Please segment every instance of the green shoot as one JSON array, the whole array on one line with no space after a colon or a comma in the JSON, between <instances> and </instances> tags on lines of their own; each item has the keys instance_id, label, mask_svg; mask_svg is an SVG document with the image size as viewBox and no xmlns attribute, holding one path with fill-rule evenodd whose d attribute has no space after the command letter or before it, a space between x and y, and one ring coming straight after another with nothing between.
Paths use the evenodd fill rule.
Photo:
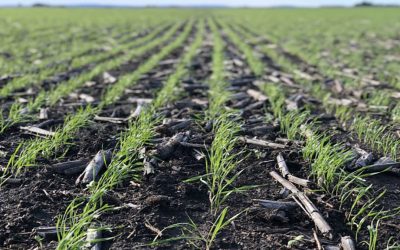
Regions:
<instances>
[{"instance_id":1,"label":"green shoot","mask_svg":"<svg viewBox=\"0 0 400 250\"><path fill-rule=\"evenodd\" d=\"M194 221L189 218L189 222L185 223L180 223L171 225L163 229L162 231L173 229L181 229L181 235L177 237L164 240L158 240L158 236L148 245L159 245L170 242L182 240L186 241L191 247L198 249L204 249L208 250L212 249L212 247L219 233L236 219L241 213L236 214L229 218L227 218L228 208L224 208L221 213L217 215L215 221L208 227L207 231L202 230Z\"/></svg>"}]
</instances>

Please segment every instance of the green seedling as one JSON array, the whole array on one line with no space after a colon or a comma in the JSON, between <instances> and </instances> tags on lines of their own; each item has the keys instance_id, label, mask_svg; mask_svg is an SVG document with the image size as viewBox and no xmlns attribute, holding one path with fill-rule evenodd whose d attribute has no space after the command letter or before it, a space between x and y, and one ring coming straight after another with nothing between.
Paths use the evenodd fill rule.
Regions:
<instances>
[{"instance_id":1,"label":"green seedling","mask_svg":"<svg viewBox=\"0 0 400 250\"><path fill-rule=\"evenodd\" d=\"M300 135L301 132L300 127L305 124L306 124L308 120L309 114L308 112L301 112L301 113L296 110L294 110L280 116L280 122L281 132L286 134L288 139L293 140L298 139Z\"/></svg>"},{"instance_id":2,"label":"green seedling","mask_svg":"<svg viewBox=\"0 0 400 250\"><path fill-rule=\"evenodd\" d=\"M299 235L297 236L292 239L288 241L287 246L289 248L291 248L296 246L302 242L303 242L304 239L304 235Z\"/></svg>"},{"instance_id":3,"label":"green seedling","mask_svg":"<svg viewBox=\"0 0 400 250\"><path fill-rule=\"evenodd\" d=\"M164 240L158 240L158 236L148 245L159 245L171 242L178 241L182 240L188 243L192 248L199 249L204 249L208 250L212 249L212 247L219 233L236 219L242 212L235 215L227 219L228 208L224 208L216 217L215 221L210 225L206 231L202 230L194 221L189 218L189 222L185 223L180 223L171 225L167 227L162 230L163 231L174 229L180 229L181 233L181 236L176 237Z\"/></svg>"},{"instance_id":4,"label":"green seedling","mask_svg":"<svg viewBox=\"0 0 400 250\"><path fill-rule=\"evenodd\" d=\"M25 110L21 104L17 103L13 103L10 108L8 115L8 117L5 117L2 110L0 112L0 134L4 133L7 129L19 123L22 123L26 121L31 119L31 116L27 115Z\"/></svg>"},{"instance_id":5,"label":"green seedling","mask_svg":"<svg viewBox=\"0 0 400 250\"><path fill-rule=\"evenodd\" d=\"M84 247L88 242L86 241L87 231L94 221L102 214L112 209L110 206L106 205L101 206L94 204L92 200L89 200L85 205L85 201L78 199L74 199L67 208L64 214L58 217L56 225L57 230L58 240L57 250L80 249ZM104 230L107 228L99 227L95 230ZM100 241L109 240L107 239L97 239Z\"/></svg>"}]
</instances>

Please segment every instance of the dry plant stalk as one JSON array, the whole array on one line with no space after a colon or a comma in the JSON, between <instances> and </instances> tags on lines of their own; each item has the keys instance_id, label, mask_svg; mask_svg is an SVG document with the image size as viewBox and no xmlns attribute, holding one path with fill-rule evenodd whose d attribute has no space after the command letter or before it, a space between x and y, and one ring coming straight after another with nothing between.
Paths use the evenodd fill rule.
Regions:
<instances>
[{"instance_id":1,"label":"dry plant stalk","mask_svg":"<svg viewBox=\"0 0 400 250\"><path fill-rule=\"evenodd\" d=\"M291 175L288 168L286 162L280 152L277 157L277 160L278 166L283 177L291 182L301 186L308 187L310 182L309 180L304 179Z\"/></svg>"},{"instance_id":2,"label":"dry plant stalk","mask_svg":"<svg viewBox=\"0 0 400 250\"><path fill-rule=\"evenodd\" d=\"M341 237L341 246L343 249L344 250L356 250L355 244L351 237L349 236L343 236L345 237Z\"/></svg>"},{"instance_id":3,"label":"dry plant stalk","mask_svg":"<svg viewBox=\"0 0 400 250\"><path fill-rule=\"evenodd\" d=\"M285 179L276 172L271 170L270 174L273 178L283 185L283 186L291 191L299 200L303 205L305 209L310 216L314 222L316 226L323 235L328 238L331 239L333 238L332 231L333 231L329 224L327 222L320 213L316 206L311 202L308 197L295 186L292 183Z\"/></svg>"},{"instance_id":4,"label":"dry plant stalk","mask_svg":"<svg viewBox=\"0 0 400 250\"><path fill-rule=\"evenodd\" d=\"M33 126L21 126L20 129L34 133L39 135L48 136L54 136L55 134L55 132L50 131Z\"/></svg>"},{"instance_id":5,"label":"dry plant stalk","mask_svg":"<svg viewBox=\"0 0 400 250\"><path fill-rule=\"evenodd\" d=\"M245 143L250 144L266 147L268 147L276 149L282 149L287 147L285 145L272 142L264 140L256 139L252 139L244 137L239 137L239 140Z\"/></svg>"},{"instance_id":6,"label":"dry plant stalk","mask_svg":"<svg viewBox=\"0 0 400 250\"><path fill-rule=\"evenodd\" d=\"M81 183L84 184L90 183L91 181L95 180L98 175L103 167L111 160L111 151L109 150L100 150L95 156L89 163L86 167L83 173L77 178L76 183L77 184Z\"/></svg>"}]
</instances>

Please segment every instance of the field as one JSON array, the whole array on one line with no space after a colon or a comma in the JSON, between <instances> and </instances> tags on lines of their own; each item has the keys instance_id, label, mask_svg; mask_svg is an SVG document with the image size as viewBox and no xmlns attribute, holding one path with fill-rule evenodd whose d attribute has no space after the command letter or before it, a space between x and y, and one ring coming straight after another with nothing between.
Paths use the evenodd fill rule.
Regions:
<instances>
[{"instance_id":1,"label":"field","mask_svg":"<svg viewBox=\"0 0 400 250\"><path fill-rule=\"evenodd\" d=\"M371 249L400 249L400 126L400 8L311 9L28 9L0 9L0 249Z\"/></svg>"}]
</instances>

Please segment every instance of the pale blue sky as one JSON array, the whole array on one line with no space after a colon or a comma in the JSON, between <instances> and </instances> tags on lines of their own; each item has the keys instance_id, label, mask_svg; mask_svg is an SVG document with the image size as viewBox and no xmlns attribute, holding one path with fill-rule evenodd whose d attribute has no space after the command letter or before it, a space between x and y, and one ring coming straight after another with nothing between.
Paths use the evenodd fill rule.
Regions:
<instances>
[{"instance_id":1,"label":"pale blue sky","mask_svg":"<svg viewBox=\"0 0 400 250\"><path fill-rule=\"evenodd\" d=\"M182 0L110 0L0 0L0 5L15 5L19 4L26 5L30 5L36 2L62 5L75 4L93 4L93 3L105 5L130 5L134 6L153 5L214 5L237 6L252 6L256 7L261 6L269 6L286 5L305 6L314 7L324 5L339 5L350 6L361 1L361 0L356 1L350 0L190 0L188 1ZM400 4L400 0L373 0L370 2L381 4Z\"/></svg>"}]
</instances>

